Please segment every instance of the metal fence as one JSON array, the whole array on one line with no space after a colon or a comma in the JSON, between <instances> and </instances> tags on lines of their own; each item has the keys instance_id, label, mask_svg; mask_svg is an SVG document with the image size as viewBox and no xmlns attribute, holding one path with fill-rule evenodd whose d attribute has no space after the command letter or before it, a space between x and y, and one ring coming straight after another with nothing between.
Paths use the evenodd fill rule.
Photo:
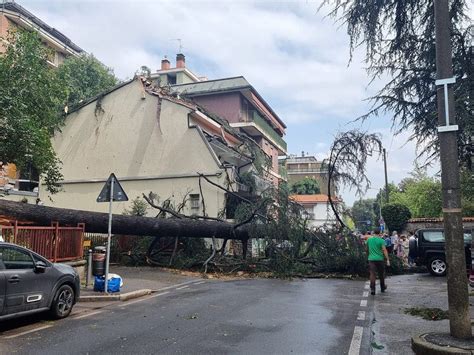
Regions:
<instances>
[{"instance_id":1,"label":"metal fence","mask_svg":"<svg viewBox=\"0 0 474 355\"><path fill-rule=\"evenodd\" d=\"M8 226L0 225L0 233L5 241L25 247L32 250L53 262L77 260L83 258L83 249L84 229L85 225L81 223L76 227L59 227L59 223L53 223L51 227L18 226L16 220L12 226Z\"/></svg>"}]
</instances>

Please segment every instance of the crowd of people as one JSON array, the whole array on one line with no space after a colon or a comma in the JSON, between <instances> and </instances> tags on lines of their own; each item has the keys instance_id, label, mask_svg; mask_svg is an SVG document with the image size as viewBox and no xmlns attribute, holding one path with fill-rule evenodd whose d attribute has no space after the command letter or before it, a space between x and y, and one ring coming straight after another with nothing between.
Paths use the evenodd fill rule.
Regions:
<instances>
[{"instance_id":1,"label":"crowd of people","mask_svg":"<svg viewBox=\"0 0 474 355\"><path fill-rule=\"evenodd\" d=\"M396 256L402 260L403 264L407 267L411 267L415 266L415 258L413 254L414 250L413 243L416 243L415 236L412 232L408 232L408 236L404 234L399 235L397 231L393 231L391 235L385 233L381 236L385 243L388 254L392 254ZM362 237L365 241L369 238L374 235L374 232L369 232Z\"/></svg>"}]
</instances>

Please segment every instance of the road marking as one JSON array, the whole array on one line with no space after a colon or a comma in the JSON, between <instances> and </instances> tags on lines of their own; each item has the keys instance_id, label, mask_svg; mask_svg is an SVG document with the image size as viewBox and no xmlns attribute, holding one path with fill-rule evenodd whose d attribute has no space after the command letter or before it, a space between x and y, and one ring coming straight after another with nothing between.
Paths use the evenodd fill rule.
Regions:
<instances>
[{"instance_id":1,"label":"road marking","mask_svg":"<svg viewBox=\"0 0 474 355\"><path fill-rule=\"evenodd\" d=\"M25 335L31 333L35 332L49 328L53 327L53 325L45 325L36 328L21 332L13 335L5 336L2 338L6 339L10 339Z\"/></svg>"},{"instance_id":2,"label":"road marking","mask_svg":"<svg viewBox=\"0 0 474 355\"><path fill-rule=\"evenodd\" d=\"M176 288L176 290L180 290L184 289L189 288L189 285L185 285L187 286L184 286Z\"/></svg>"},{"instance_id":3,"label":"road marking","mask_svg":"<svg viewBox=\"0 0 474 355\"><path fill-rule=\"evenodd\" d=\"M363 327L357 326L355 326L353 335L349 350L348 355L356 355L360 353L360 350L363 332Z\"/></svg>"},{"instance_id":4,"label":"road marking","mask_svg":"<svg viewBox=\"0 0 474 355\"><path fill-rule=\"evenodd\" d=\"M155 294L151 296L128 302L124 303L119 305L119 307L125 307L129 305L141 302L154 298L164 295L169 293L169 291L165 291L167 292L163 292L156 294Z\"/></svg>"},{"instance_id":5,"label":"road marking","mask_svg":"<svg viewBox=\"0 0 474 355\"><path fill-rule=\"evenodd\" d=\"M369 293L368 291L364 291L363 293L363 297L368 297Z\"/></svg>"},{"instance_id":6,"label":"road marking","mask_svg":"<svg viewBox=\"0 0 474 355\"><path fill-rule=\"evenodd\" d=\"M364 288L367 289L369 289L370 285L371 284L366 283L368 284L365 284Z\"/></svg>"},{"instance_id":7,"label":"road marking","mask_svg":"<svg viewBox=\"0 0 474 355\"><path fill-rule=\"evenodd\" d=\"M365 311L359 311L358 313L357 320L363 320L361 321L365 320L366 315Z\"/></svg>"},{"instance_id":8,"label":"road marking","mask_svg":"<svg viewBox=\"0 0 474 355\"><path fill-rule=\"evenodd\" d=\"M361 300L360 305L362 307L366 307L367 305L367 300Z\"/></svg>"},{"instance_id":9,"label":"road marking","mask_svg":"<svg viewBox=\"0 0 474 355\"><path fill-rule=\"evenodd\" d=\"M91 312L80 315L79 316L71 317L73 319L80 319L88 317L94 315L104 312L102 311L93 311L95 312Z\"/></svg>"},{"instance_id":10,"label":"road marking","mask_svg":"<svg viewBox=\"0 0 474 355\"><path fill-rule=\"evenodd\" d=\"M194 285L197 285L202 284L207 282L205 281L202 281L194 283Z\"/></svg>"},{"instance_id":11,"label":"road marking","mask_svg":"<svg viewBox=\"0 0 474 355\"><path fill-rule=\"evenodd\" d=\"M175 288L180 286L192 284L196 282L196 280L191 280L193 281L189 281L181 283L168 286L158 289L152 291L154 292L158 292ZM201 281L204 282L206 281Z\"/></svg>"}]
</instances>

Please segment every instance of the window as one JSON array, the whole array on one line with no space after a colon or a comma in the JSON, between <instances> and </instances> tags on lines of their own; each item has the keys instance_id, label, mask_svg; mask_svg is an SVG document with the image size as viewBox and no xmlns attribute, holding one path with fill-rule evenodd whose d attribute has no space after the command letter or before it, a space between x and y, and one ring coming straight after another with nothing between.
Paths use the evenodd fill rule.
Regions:
<instances>
[{"instance_id":1,"label":"window","mask_svg":"<svg viewBox=\"0 0 474 355\"><path fill-rule=\"evenodd\" d=\"M190 194L190 205L191 209L199 209L200 207L199 203L199 199L200 195L198 194Z\"/></svg>"},{"instance_id":2,"label":"window","mask_svg":"<svg viewBox=\"0 0 474 355\"><path fill-rule=\"evenodd\" d=\"M3 262L5 269L33 269L34 265L33 260L30 253L18 249L12 248L7 248L3 247L5 248L0 248L0 260Z\"/></svg>"},{"instance_id":3,"label":"window","mask_svg":"<svg viewBox=\"0 0 474 355\"><path fill-rule=\"evenodd\" d=\"M430 242L444 242L445 240L443 231L424 231L423 233L423 237L425 241ZM471 242L472 238L472 233L468 231L465 230L463 234L464 236L464 241L467 242Z\"/></svg>"}]
</instances>

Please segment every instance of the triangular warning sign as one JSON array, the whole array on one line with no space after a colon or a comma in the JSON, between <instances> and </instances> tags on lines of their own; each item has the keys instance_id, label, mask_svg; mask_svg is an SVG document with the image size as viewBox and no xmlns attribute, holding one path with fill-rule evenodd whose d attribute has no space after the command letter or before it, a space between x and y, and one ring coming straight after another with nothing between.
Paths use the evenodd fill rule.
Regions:
<instances>
[{"instance_id":1,"label":"triangular warning sign","mask_svg":"<svg viewBox=\"0 0 474 355\"><path fill-rule=\"evenodd\" d=\"M113 173L112 173L106 182L99 195L97 198L97 202L110 202L110 193L112 182L113 180L113 201L128 201L128 198L120 183Z\"/></svg>"}]
</instances>

